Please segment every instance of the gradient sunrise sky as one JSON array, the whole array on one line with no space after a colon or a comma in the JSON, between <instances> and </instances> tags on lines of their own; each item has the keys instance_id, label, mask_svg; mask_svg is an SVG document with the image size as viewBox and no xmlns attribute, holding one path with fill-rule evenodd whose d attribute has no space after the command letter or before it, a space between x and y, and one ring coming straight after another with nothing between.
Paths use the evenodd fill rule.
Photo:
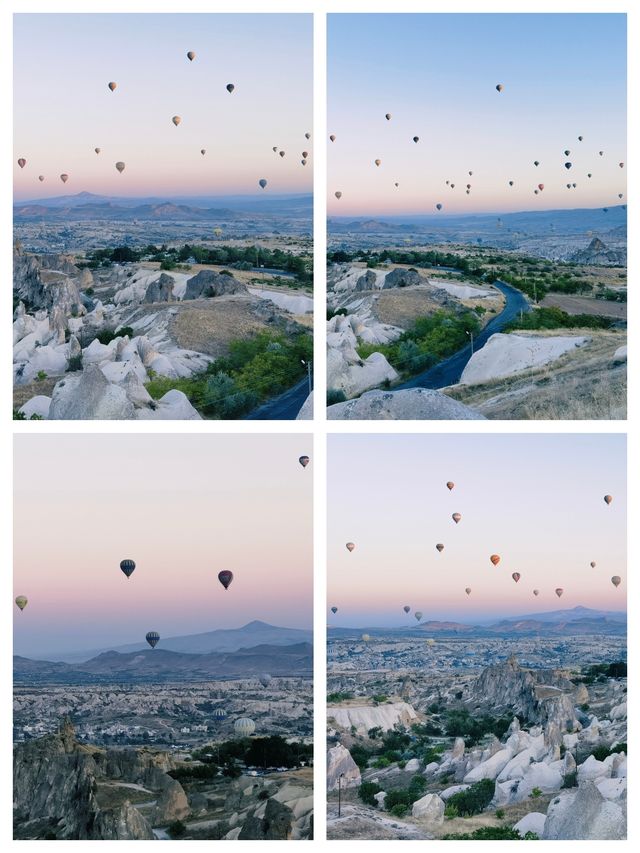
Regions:
<instances>
[{"instance_id":1,"label":"gradient sunrise sky","mask_svg":"<svg viewBox=\"0 0 640 853\"><path fill-rule=\"evenodd\" d=\"M337 605L338 614L328 614L329 624L344 627L405 626L415 620L401 611L405 604L423 612L423 619L452 619L470 623L508 616L583 606L613 610L626 609L626 527L625 436L619 435L511 435L369 435L329 435L328 448L328 606ZM502 561L494 568L489 557L499 553ZM615 589L609 578L620 575L622 584ZM350 540L357 546L351 554L344 545ZM453 523L452 513L462 513L460 524ZM605 493L614 496L610 506L603 501ZM522 577L517 584L510 577L516 570ZM554 594L557 587L565 588L561 599ZM435 547L438 542L446 546L440 555ZM454 481L454 491L447 490L446 481Z\"/></svg>"},{"instance_id":2,"label":"gradient sunrise sky","mask_svg":"<svg viewBox=\"0 0 640 853\"><path fill-rule=\"evenodd\" d=\"M626 202L626 171L617 164L626 161L626 15L619 14L332 14L328 21L328 132L337 138L328 144L328 209L330 215L363 215L436 214L435 203L443 204L442 214L609 206ZM544 183L544 190L535 196L537 184ZM577 183L576 189L567 190L566 182Z\"/></svg>"},{"instance_id":3,"label":"gradient sunrise sky","mask_svg":"<svg viewBox=\"0 0 640 853\"><path fill-rule=\"evenodd\" d=\"M14 606L15 654L42 655L65 651L82 651L140 641L150 629L165 637L240 626L256 619L280 626L312 627L312 488L313 462L303 470L297 459L302 455L312 456L311 435L71 435L15 436L14 595L26 595L30 602L22 613ZM122 558L133 558L138 566L129 580L118 568ZM235 580L226 592L217 580L221 569L233 570Z\"/></svg>"},{"instance_id":4,"label":"gradient sunrise sky","mask_svg":"<svg viewBox=\"0 0 640 853\"><path fill-rule=\"evenodd\" d=\"M14 19L14 157L28 160L23 170L14 162L14 192L17 200L85 192L128 196L194 194L259 194L258 179L268 179L266 194L311 192L313 165L301 166L302 150L312 151L313 138L306 141L304 133L312 133L312 15L277 14L17 14ZM115 161L127 163L122 175L115 170ZM178 128L170 121L175 114L183 118ZM284 159L272 151L273 145L286 152ZM197 55L192 63L185 54L192 49ZM70 174L66 185L59 180L60 173ZM228 82L236 86L232 95L225 90ZM118 83L114 93L107 88L110 81Z\"/></svg>"}]
</instances>

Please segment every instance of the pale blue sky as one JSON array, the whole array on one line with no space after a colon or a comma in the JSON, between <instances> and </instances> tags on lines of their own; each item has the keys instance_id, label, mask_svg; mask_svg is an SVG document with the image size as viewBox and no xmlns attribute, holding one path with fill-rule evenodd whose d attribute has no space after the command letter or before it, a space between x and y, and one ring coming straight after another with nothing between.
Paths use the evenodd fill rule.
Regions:
<instances>
[{"instance_id":1,"label":"pale blue sky","mask_svg":"<svg viewBox=\"0 0 640 853\"><path fill-rule=\"evenodd\" d=\"M626 172L617 166L626 160L626 16L619 14L335 14L328 17L328 131L338 137L329 146L329 211L333 214L433 213L435 203L443 203L445 213L610 205L618 202L617 193L626 193ZM532 192L539 182L546 186L538 196ZM568 181L579 184L575 190L565 189ZM336 189L344 194L339 203L334 196ZM505 87L500 95L494 88L499 82ZM563 168L566 161L574 163L571 171ZM456 184L453 191L446 186L446 179ZM466 183L471 183L471 195L465 195ZM383 161L378 169L372 161Z\"/></svg>"}]
</instances>

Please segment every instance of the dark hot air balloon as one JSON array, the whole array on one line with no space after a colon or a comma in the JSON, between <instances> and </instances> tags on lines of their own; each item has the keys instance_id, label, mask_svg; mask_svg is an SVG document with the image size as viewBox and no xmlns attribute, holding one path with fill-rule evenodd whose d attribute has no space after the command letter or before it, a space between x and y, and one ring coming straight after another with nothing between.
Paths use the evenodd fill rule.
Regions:
<instances>
[{"instance_id":1,"label":"dark hot air balloon","mask_svg":"<svg viewBox=\"0 0 640 853\"><path fill-rule=\"evenodd\" d=\"M218 573L218 580L223 586L226 591L229 587L234 577L232 572L228 570L224 570Z\"/></svg>"}]
</instances>

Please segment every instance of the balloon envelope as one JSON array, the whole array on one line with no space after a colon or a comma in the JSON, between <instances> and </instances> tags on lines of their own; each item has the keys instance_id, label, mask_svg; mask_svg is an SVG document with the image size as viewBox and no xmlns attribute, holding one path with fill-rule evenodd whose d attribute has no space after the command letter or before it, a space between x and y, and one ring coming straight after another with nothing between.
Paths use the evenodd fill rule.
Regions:
<instances>
[{"instance_id":1,"label":"balloon envelope","mask_svg":"<svg viewBox=\"0 0 640 853\"><path fill-rule=\"evenodd\" d=\"M558 588L556 589L555 590L555 594L559 597L561 597L563 593L563 588Z\"/></svg>"},{"instance_id":2,"label":"balloon envelope","mask_svg":"<svg viewBox=\"0 0 640 853\"><path fill-rule=\"evenodd\" d=\"M160 639L160 635L155 631L151 631L146 634L146 640L152 649L157 645Z\"/></svg>"},{"instance_id":3,"label":"balloon envelope","mask_svg":"<svg viewBox=\"0 0 640 853\"><path fill-rule=\"evenodd\" d=\"M268 183L266 179L262 178L258 181L259 186L263 189L266 188L267 184Z\"/></svg>"},{"instance_id":4,"label":"balloon envelope","mask_svg":"<svg viewBox=\"0 0 640 853\"><path fill-rule=\"evenodd\" d=\"M309 456L305 455L299 457L299 464L304 468L308 465L310 460Z\"/></svg>"},{"instance_id":5,"label":"balloon envelope","mask_svg":"<svg viewBox=\"0 0 640 853\"><path fill-rule=\"evenodd\" d=\"M611 504L613 499L611 495L605 495L604 498L605 503L608 505L610 505Z\"/></svg>"},{"instance_id":6,"label":"balloon envelope","mask_svg":"<svg viewBox=\"0 0 640 853\"><path fill-rule=\"evenodd\" d=\"M192 62L196 55L194 51L188 51L187 54L188 59Z\"/></svg>"},{"instance_id":7,"label":"balloon envelope","mask_svg":"<svg viewBox=\"0 0 640 853\"><path fill-rule=\"evenodd\" d=\"M125 163L121 161L117 161L119 162L116 162L115 166L119 173L123 172L125 168Z\"/></svg>"},{"instance_id":8,"label":"balloon envelope","mask_svg":"<svg viewBox=\"0 0 640 853\"><path fill-rule=\"evenodd\" d=\"M338 611L338 607L336 606L332 606L331 608L331 612L335 615Z\"/></svg>"},{"instance_id":9,"label":"balloon envelope","mask_svg":"<svg viewBox=\"0 0 640 853\"><path fill-rule=\"evenodd\" d=\"M410 606L406 605L403 608L404 612L408 614L409 613L411 609Z\"/></svg>"},{"instance_id":10,"label":"balloon envelope","mask_svg":"<svg viewBox=\"0 0 640 853\"><path fill-rule=\"evenodd\" d=\"M226 90L230 93L232 93L234 91L235 87L235 85L231 83L230 83L226 85Z\"/></svg>"},{"instance_id":11,"label":"balloon envelope","mask_svg":"<svg viewBox=\"0 0 640 853\"><path fill-rule=\"evenodd\" d=\"M521 574L517 572L513 572L515 573L512 573L512 579L517 583L520 579L521 578Z\"/></svg>"},{"instance_id":12,"label":"balloon envelope","mask_svg":"<svg viewBox=\"0 0 640 853\"><path fill-rule=\"evenodd\" d=\"M621 578L618 576L612 576L611 579L612 584L616 587L618 587L619 586L621 582Z\"/></svg>"},{"instance_id":13,"label":"balloon envelope","mask_svg":"<svg viewBox=\"0 0 640 853\"><path fill-rule=\"evenodd\" d=\"M500 562L501 558L498 554L494 554L490 556L490 560L493 565L496 566Z\"/></svg>"},{"instance_id":14,"label":"balloon envelope","mask_svg":"<svg viewBox=\"0 0 640 853\"><path fill-rule=\"evenodd\" d=\"M64 173L60 175L60 178L63 183L65 183L67 182L69 177L68 174Z\"/></svg>"},{"instance_id":15,"label":"balloon envelope","mask_svg":"<svg viewBox=\"0 0 640 853\"><path fill-rule=\"evenodd\" d=\"M234 577L232 572L228 570L224 570L218 573L218 577L219 581L227 591Z\"/></svg>"},{"instance_id":16,"label":"balloon envelope","mask_svg":"<svg viewBox=\"0 0 640 853\"><path fill-rule=\"evenodd\" d=\"M24 158L19 158L17 162L21 169L26 165L26 159Z\"/></svg>"},{"instance_id":17,"label":"balloon envelope","mask_svg":"<svg viewBox=\"0 0 640 853\"><path fill-rule=\"evenodd\" d=\"M460 521L462 517L460 513L456 512L452 514L452 518L456 524Z\"/></svg>"},{"instance_id":18,"label":"balloon envelope","mask_svg":"<svg viewBox=\"0 0 640 853\"><path fill-rule=\"evenodd\" d=\"M355 548L355 544L352 542L347 542L346 545L347 550L350 552L352 552Z\"/></svg>"},{"instance_id":19,"label":"balloon envelope","mask_svg":"<svg viewBox=\"0 0 640 853\"><path fill-rule=\"evenodd\" d=\"M120 568L123 573L129 578L135 569L137 564L131 559L123 559L120 563Z\"/></svg>"},{"instance_id":20,"label":"balloon envelope","mask_svg":"<svg viewBox=\"0 0 640 853\"><path fill-rule=\"evenodd\" d=\"M437 551L441 553L444 549L445 545L441 543L437 543L435 547L436 547Z\"/></svg>"},{"instance_id":21,"label":"balloon envelope","mask_svg":"<svg viewBox=\"0 0 640 853\"><path fill-rule=\"evenodd\" d=\"M177 115L176 115L172 117L172 121L176 127L177 126L181 123L181 117Z\"/></svg>"},{"instance_id":22,"label":"balloon envelope","mask_svg":"<svg viewBox=\"0 0 640 853\"><path fill-rule=\"evenodd\" d=\"M117 87L117 83L112 81L108 83L108 88L113 92Z\"/></svg>"},{"instance_id":23,"label":"balloon envelope","mask_svg":"<svg viewBox=\"0 0 640 853\"><path fill-rule=\"evenodd\" d=\"M28 603L28 598L22 595L20 595L15 598L15 603L21 612L24 610Z\"/></svg>"},{"instance_id":24,"label":"balloon envelope","mask_svg":"<svg viewBox=\"0 0 640 853\"><path fill-rule=\"evenodd\" d=\"M465 588L466 595L470 595L471 591L472 591L470 587Z\"/></svg>"}]
</instances>

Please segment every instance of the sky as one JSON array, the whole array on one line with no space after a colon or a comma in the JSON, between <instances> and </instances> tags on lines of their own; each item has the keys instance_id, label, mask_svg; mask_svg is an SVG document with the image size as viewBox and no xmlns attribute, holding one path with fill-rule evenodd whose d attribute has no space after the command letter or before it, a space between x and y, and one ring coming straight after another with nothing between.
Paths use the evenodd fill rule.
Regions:
<instances>
[{"instance_id":1,"label":"sky","mask_svg":"<svg viewBox=\"0 0 640 853\"><path fill-rule=\"evenodd\" d=\"M328 449L328 606L338 606L338 614L328 613L329 624L342 627L405 626L416 622L401 611L404 605L423 612L423 620L453 620L473 624L503 617L583 606L611 610L626 609L626 518L625 437L621 435L520 434L444 435L369 435L330 435ZM490 561L491 554L500 554L501 562L495 568ZM610 582L614 574L623 579L617 590ZM463 516L458 525L450 518L455 511ZM615 498L608 507L602 498L606 493ZM349 540L357 546L351 554L344 546ZM522 577L517 584L510 577L516 570ZM565 590L560 599L553 591L560 586ZM442 554L435 549L437 542L446 545ZM455 482L453 491L447 490L446 481Z\"/></svg>"},{"instance_id":2,"label":"sky","mask_svg":"<svg viewBox=\"0 0 640 853\"><path fill-rule=\"evenodd\" d=\"M309 192L312 187L312 165L301 166L301 151L313 149L303 134L312 132L312 15L268 14L17 14L14 19L14 193L17 200L76 193L82 191L125 196L187 194L199 195L261 193L257 180L264 178L269 182L265 194ZM114 167L118 160L126 163L122 175ZM170 121L175 114L183 118L178 128ZM273 145L286 152L284 159L272 151ZM66 185L59 180L61 172L70 175ZM225 89L229 82L237 87L231 95ZM28 161L23 170L16 163L21 157ZM191 49L197 54L192 63L186 55ZM107 86L110 81L118 83L113 94Z\"/></svg>"},{"instance_id":3,"label":"sky","mask_svg":"<svg viewBox=\"0 0 640 853\"><path fill-rule=\"evenodd\" d=\"M14 596L25 595L30 600L22 613L14 606L14 652L24 655L109 648L141 640L150 629L166 637L241 626L256 619L280 626L310 628L312 624L312 463L303 469L297 460L302 454L312 456L311 435L57 435L15 436L14 455ZM225 568L234 572L234 580L226 592L216 574ZM132 558L137 566L129 580L119 569L123 558Z\"/></svg>"},{"instance_id":4,"label":"sky","mask_svg":"<svg viewBox=\"0 0 640 853\"><path fill-rule=\"evenodd\" d=\"M337 138L328 144L328 211L330 215L436 214L435 204L443 204L442 214L586 207L619 204L618 193L626 194L626 170L617 165L626 161L626 16L620 14L332 14L328 21L328 132ZM576 189L567 190L566 182L577 183ZM545 190L533 194L540 182ZM505 87L499 95L496 84Z\"/></svg>"}]
</instances>

